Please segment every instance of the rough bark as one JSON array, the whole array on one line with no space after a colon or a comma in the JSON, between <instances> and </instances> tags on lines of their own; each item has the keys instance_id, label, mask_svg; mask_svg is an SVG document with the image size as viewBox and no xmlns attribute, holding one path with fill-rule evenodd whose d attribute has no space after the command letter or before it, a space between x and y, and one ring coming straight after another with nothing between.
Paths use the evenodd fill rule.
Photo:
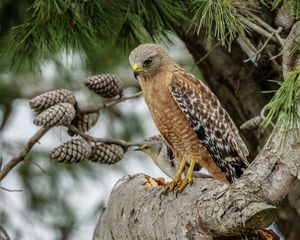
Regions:
<instances>
[{"instance_id":1,"label":"rough bark","mask_svg":"<svg viewBox=\"0 0 300 240\"><path fill-rule=\"evenodd\" d=\"M239 235L248 230L267 227L275 220L277 210L275 206L284 198L293 186L300 173L300 150L291 147L290 139L283 153L279 152L279 133L270 144L263 148L241 178L232 185L225 184L212 179L195 179L193 185L186 188L182 194L170 193L166 195L160 195L161 187L147 188L143 187L144 175L140 174L122 179L115 187L112 192L106 209L99 220L94 235L94 240L105 239L190 239L213 239L214 237Z\"/></svg>"}]
</instances>

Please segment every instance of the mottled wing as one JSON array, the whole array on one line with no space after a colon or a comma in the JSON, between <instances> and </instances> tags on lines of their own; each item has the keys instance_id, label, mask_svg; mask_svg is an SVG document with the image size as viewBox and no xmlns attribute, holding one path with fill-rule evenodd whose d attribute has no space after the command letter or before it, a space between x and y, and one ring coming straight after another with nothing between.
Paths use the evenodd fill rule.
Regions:
<instances>
[{"instance_id":1,"label":"mottled wing","mask_svg":"<svg viewBox=\"0 0 300 240\"><path fill-rule=\"evenodd\" d=\"M192 75L187 73L182 70L174 73L172 80L169 86L172 95L181 110L185 115L198 137L200 141L206 148L216 163L225 174L229 182L233 182L237 178L241 176L248 163L246 157L248 154L248 150L240 136L236 127L228 114L222 106L215 95L204 85Z\"/></svg>"}]
</instances>

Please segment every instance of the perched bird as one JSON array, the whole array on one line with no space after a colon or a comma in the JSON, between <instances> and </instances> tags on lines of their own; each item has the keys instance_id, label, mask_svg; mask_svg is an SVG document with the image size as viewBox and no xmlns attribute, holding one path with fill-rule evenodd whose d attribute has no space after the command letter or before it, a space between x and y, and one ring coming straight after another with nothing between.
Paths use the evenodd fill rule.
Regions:
<instances>
[{"instance_id":1,"label":"perched bird","mask_svg":"<svg viewBox=\"0 0 300 240\"><path fill-rule=\"evenodd\" d=\"M167 185L171 191L177 186L180 193L184 189L187 184L193 180L193 170L196 162L207 169L210 174L215 178L227 182L232 182L237 178L241 176L248 163L246 158L248 154L248 149L241 138L233 121L210 89L206 86L193 75L188 73L182 68L157 44L141 44L130 53L129 60L134 72L134 76L138 79L139 83L153 119L162 136L175 155L175 160L179 165L175 178ZM181 177L187 162L189 163L188 173L182 181Z\"/></svg>"},{"instance_id":2,"label":"perched bird","mask_svg":"<svg viewBox=\"0 0 300 240\"><path fill-rule=\"evenodd\" d=\"M179 167L179 164L175 161L175 157L172 150L170 148L162 139L160 136L156 136L145 139L144 143L139 146L139 147L134 150L136 151L140 151L144 153L149 156L154 163L168 176L171 178L174 178ZM202 167L198 164L196 164L194 168L194 171L199 171ZM186 161L185 173L186 175L186 172L189 167L188 163Z\"/></svg>"}]
</instances>

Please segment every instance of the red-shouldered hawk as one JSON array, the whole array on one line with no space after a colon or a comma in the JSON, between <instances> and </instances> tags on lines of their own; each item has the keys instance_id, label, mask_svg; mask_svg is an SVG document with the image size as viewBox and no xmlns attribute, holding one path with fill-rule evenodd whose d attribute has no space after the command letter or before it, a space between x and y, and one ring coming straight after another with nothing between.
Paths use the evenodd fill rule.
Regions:
<instances>
[{"instance_id":1,"label":"red-shouldered hawk","mask_svg":"<svg viewBox=\"0 0 300 240\"><path fill-rule=\"evenodd\" d=\"M170 190L177 186L181 193L187 184L192 181L193 169L196 162L207 169L213 177L219 180L232 182L237 178L241 176L248 163L246 158L248 155L248 150L240 136L234 123L217 98L206 86L193 75L188 73L171 59L163 49L159 45L153 44L142 44L133 50L129 56L129 60L134 72L135 77L138 78L142 90L153 119L163 138L175 154L175 159L180 165L175 177L172 182L168 184ZM186 177L182 180L181 176L186 164L187 161L190 166Z\"/></svg>"}]
</instances>

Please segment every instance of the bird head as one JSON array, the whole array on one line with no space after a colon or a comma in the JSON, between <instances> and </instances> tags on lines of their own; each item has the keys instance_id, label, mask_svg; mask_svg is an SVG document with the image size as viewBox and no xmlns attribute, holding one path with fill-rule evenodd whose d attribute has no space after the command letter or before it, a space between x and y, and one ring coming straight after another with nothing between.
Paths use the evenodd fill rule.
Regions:
<instances>
[{"instance_id":1,"label":"bird head","mask_svg":"<svg viewBox=\"0 0 300 240\"><path fill-rule=\"evenodd\" d=\"M134 150L136 151L140 151L151 157L154 161L157 161L163 145L164 144L160 141L152 141L150 142L146 142Z\"/></svg>"},{"instance_id":2,"label":"bird head","mask_svg":"<svg viewBox=\"0 0 300 240\"><path fill-rule=\"evenodd\" d=\"M129 61L132 67L135 78L137 79L138 76L145 77L153 76L156 73L162 69L167 60L170 60L170 58L167 54L159 45L155 44L141 44L131 52L129 57Z\"/></svg>"}]
</instances>

